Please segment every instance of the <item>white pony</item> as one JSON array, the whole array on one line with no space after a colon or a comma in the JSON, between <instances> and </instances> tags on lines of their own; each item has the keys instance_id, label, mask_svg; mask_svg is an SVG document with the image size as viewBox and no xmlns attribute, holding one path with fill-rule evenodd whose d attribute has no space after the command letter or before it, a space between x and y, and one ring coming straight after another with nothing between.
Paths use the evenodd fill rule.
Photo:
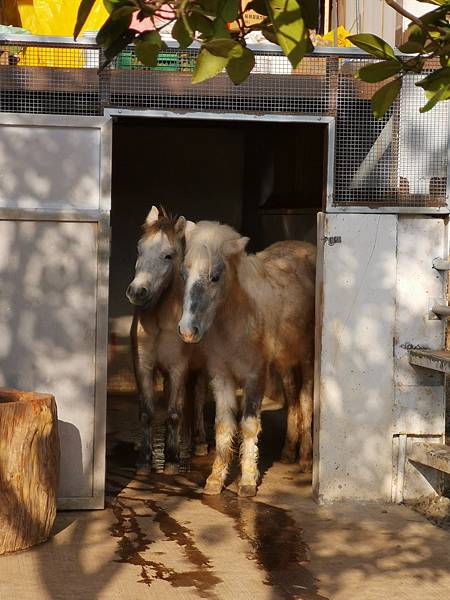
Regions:
<instances>
[{"instance_id":1,"label":"white pony","mask_svg":"<svg viewBox=\"0 0 450 600\"><path fill-rule=\"evenodd\" d=\"M249 238L242 237L231 227L214 222L203 221L194 226L186 237L187 247L182 273L185 281L183 313L179 323L179 334L184 341L190 344L201 342L216 402L216 457L204 490L206 494L218 494L222 490L232 455L232 443L236 432L238 407L235 393L237 385L244 388L244 401L240 423L241 443L241 478L238 489L241 496L255 495L258 478L257 461L257 440L260 430L260 410L268 367L272 364L281 375L288 404L288 429L284 453L287 460L295 456L298 439L301 434L300 465L303 470L310 470L312 462L312 423L315 283L315 247L305 242L290 241L280 242L255 255L247 255L244 250ZM301 376L301 391L299 396L299 376Z\"/></svg>"}]
</instances>

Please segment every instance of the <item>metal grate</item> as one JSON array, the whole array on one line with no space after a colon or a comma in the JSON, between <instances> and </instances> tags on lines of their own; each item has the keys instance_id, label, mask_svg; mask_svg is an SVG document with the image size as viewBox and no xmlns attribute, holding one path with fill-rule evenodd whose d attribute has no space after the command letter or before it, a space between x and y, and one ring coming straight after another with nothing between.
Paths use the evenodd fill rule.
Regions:
<instances>
[{"instance_id":1,"label":"metal grate","mask_svg":"<svg viewBox=\"0 0 450 600\"><path fill-rule=\"evenodd\" d=\"M56 44L46 45L0 41L0 111L46 114L85 115L103 114L100 99L100 81L97 73L100 51L95 45L86 45L74 48Z\"/></svg>"},{"instance_id":2,"label":"metal grate","mask_svg":"<svg viewBox=\"0 0 450 600\"><path fill-rule=\"evenodd\" d=\"M411 75L404 83L400 98L385 117L378 121L372 117L370 99L377 87L357 80L354 73L369 60L353 49L336 51L324 50L308 57L293 72L287 59L273 47L257 49L255 69L246 82L235 87L224 73L198 86L190 83L198 49L181 50L169 47L161 53L156 68L147 68L138 63L132 46L125 50L109 68L98 74L101 57L99 49L92 43L75 44L66 40L38 41L39 37L16 38L0 41L0 111L74 115L102 115L105 108L127 108L181 111L332 116L336 118L334 206L446 207L448 140L448 107L442 104L426 115L419 114L419 108L425 101L422 90L415 85L417 76Z\"/></svg>"},{"instance_id":3,"label":"metal grate","mask_svg":"<svg viewBox=\"0 0 450 600\"><path fill-rule=\"evenodd\" d=\"M357 70L369 61L362 59L352 59L343 63L339 70L339 82L337 95L336 118L335 205L430 207L446 206L448 155L448 105L442 104L429 113L421 114L418 109L427 102L423 91L414 84L421 78L415 74L405 78L400 97L384 118L377 120L372 117L370 98L384 83L373 85L362 82L354 77Z\"/></svg>"},{"instance_id":4,"label":"metal grate","mask_svg":"<svg viewBox=\"0 0 450 600\"><path fill-rule=\"evenodd\" d=\"M139 65L133 50L126 50L126 60L122 57L101 76L104 81L110 107L125 107L178 110L277 113L324 115L330 113L331 85L333 66L337 65L337 58L307 58L301 69L293 73L288 60L277 52L257 52L255 69L248 80L239 86L235 86L224 73L202 84L192 85L191 78L197 52L193 50L186 51L168 50L161 54L158 67L151 69Z\"/></svg>"}]
</instances>

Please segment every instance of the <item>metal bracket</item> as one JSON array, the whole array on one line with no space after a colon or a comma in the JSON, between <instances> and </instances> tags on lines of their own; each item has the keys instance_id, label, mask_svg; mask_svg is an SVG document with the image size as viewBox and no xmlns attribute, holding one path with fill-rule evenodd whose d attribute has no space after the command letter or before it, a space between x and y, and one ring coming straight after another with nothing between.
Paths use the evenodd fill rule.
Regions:
<instances>
[{"instance_id":1,"label":"metal bracket","mask_svg":"<svg viewBox=\"0 0 450 600\"><path fill-rule=\"evenodd\" d=\"M435 258L433 261L433 268L438 271L450 271L450 261L439 258Z\"/></svg>"},{"instance_id":2,"label":"metal bracket","mask_svg":"<svg viewBox=\"0 0 450 600\"><path fill-rule=\"evenodd\" d=\"M430 298L428 304L428 320L439 320L446 317L450 316L450 308L446 299L440 298Z\"/></svg>"}]
</instances>

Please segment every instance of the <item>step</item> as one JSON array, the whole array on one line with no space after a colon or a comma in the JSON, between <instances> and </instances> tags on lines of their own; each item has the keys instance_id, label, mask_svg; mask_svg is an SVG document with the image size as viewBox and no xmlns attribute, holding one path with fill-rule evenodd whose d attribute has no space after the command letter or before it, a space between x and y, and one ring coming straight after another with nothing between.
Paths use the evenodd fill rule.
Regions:
<instances>
[{"instance_id":1,"label":"step","mask_svg":"<svg viewBox=\"0 0 450 600\"><path fill-rule=\"evenodd\" d=\"M411 349L409 352L409 360L410 364L437 371L448 374L450 374L450 352L445 350L427 350Z\"/></svg>"},{"instance_id":2,"label":"step","mask_svg":"<svg viewBox=\"0 0 450 600\"><path fill-rule=\"evenodd\" d=\"M412 444L407 456L409 460L413 461L426 466L431 467L440 471L450 474L450 446L442 444L423 442L416 442Z\"/></svg>"}]
</instances>

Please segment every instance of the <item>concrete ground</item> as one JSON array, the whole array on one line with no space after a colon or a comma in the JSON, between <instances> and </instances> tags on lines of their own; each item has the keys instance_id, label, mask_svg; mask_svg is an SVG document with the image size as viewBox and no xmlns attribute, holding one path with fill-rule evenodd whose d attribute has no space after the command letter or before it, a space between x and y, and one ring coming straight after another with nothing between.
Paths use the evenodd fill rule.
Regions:
<instances>
[{"instance_id":1,"label":"concrete ground","mask_svg":"<svg viewBox=\"0 0 450 600\"><path fill-rule=\"evenodd\" d=\"M21 553L0 557L0 600L128 600L181 598L274 600L279 599L317 600L321 599L346 600L448 600L450 596L450 533L436 527L408 508L399 506L362 506L342 505L319 507L312 501L309 477L299 474L296 465L283 465L276 461L280 436L270 416L266 416L262 446L263 479L256 499L240 499L235 495L233 484L219 497L202 497L201 486L209 470L210 458L196 459L187 476L135 475L132 467L135 459L132 444L122 441L111 447L108 475L108 507L103 511L59 513L52 537L47 543Z\"/></svg>"}]
</instances>

